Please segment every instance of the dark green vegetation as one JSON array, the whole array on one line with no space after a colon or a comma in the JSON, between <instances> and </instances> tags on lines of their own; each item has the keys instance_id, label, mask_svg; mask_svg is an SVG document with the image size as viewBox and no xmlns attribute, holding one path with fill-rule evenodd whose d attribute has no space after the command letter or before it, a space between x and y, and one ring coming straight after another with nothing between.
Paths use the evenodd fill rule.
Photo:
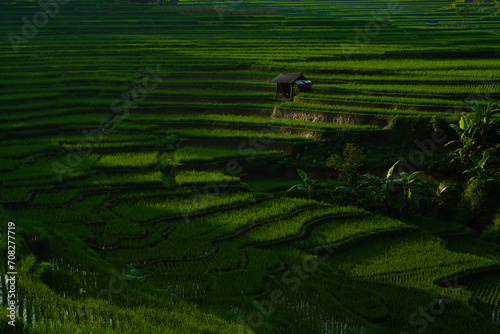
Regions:
<instances>
[{"instance_id":1,"label":"dark green vegetation","mask_svg":"<svg viewBox=\"0 0 500 334\"><path fill-rule=\"evenodd\" d=\"M36 1L2 1L0 60L0 218L4 237L8 221L16 222L19 309L16 329L1 321L3 332L34 333L361 333L499 333L500 261L498 199L498 147L494 133L482 144L482 125L469 130L450 127L467 109L460 100L499 99L500 60L498 1L475 2L464 17L459 9L473 3L457 1L261 1L235 2L181 1L175 6L159 6L121 1L73 0L51 9L44 27L23 29L22 16L29 22L41 10ZM274 86L267 82L281 72L302 72L314 82L314 92L298 95L292 103L274 99ZM333 167L358 166L341 155L350 142L363 150L364 161L356 174L340 169L347 182L325 165L335 155ZM423 169L436 196L418 199L423 183L411 172ZM296 167L307 172L307 192L285 191L299 182ZM6 282L2 275L2 311L6 313ZM386 177L387 169L400 159L393 176ZM465 132L464 140L442 147ZM459 158L453 163L446 155L453 150ZM446 189L437 185L444 178L450 179ZM2 238L2 257L6 252L6 239ZM373 191L374 201L362 197Z\"/></svg>"}]
</instances>

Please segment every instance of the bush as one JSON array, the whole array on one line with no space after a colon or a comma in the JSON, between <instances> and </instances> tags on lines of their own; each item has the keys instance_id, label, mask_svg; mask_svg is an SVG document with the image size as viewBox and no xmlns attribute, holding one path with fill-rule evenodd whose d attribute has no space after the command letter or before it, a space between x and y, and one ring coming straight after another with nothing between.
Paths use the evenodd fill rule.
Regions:
<instances>
[{"instance_id":1,"label":"bush","mask_svg":"<svg viewBox=\"0 0 500 334\"><path fill-rule=\"evenodd\" d=\"M327 161L326 166L330 167L339 172L340 177L348 180L349 185L353 188L357 186L357 180L358 178L357 169L362 166L365 159L364 150L361 148L351 143L347 143L343 152L343 156L342 157L336 154L331 154Z\"/></svg>"},{"instance_id":2,"label":"bush","mask_svg":"<svg viewBox=\"0 0 500 334\"><path fill-rule=\"evenodd\" d=\"M482 235L481 238L487 241L492 242L499 244L500 244L500 225L495 225L485 230Z\"/></svg>"},{"instance_id":3,"label":"bush","mask_svg":"<svg viewBox=\"0 0 500 334\"><path fill-rule=\"evenodd\" d=\"M500 182L495 180L482 180L474 179L469 182L462 195L456 211L456 218L457 222L467 225L478 231L483 231L492 221L500 206L498 199L500 195Z\"/></svg>"},{"instance_id":4,"label":"bush","mask_svg":"<svg viewBox=\"0 0 500 334\"><path fill-rule=\"evenodd\" d=\"M500 244L500 213L497 213L493 220L493 225L492 225L484 230L483 235L482 233L481 238L487 241L492 242L499 244Z\"/></svg>"}]
</instances>

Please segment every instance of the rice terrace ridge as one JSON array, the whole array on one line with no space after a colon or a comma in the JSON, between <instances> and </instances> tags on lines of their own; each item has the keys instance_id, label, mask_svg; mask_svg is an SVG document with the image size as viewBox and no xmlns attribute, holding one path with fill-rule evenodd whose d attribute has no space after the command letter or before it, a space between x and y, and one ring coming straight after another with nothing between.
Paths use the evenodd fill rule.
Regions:
<instances>
[{"instance_id":1,"label":"rice terrace ridge","mask_svg":"<svg viewBox=\"0 0 500 334\"><path fill-rule=\"evenodd\" d=\"M500 0L238 0L5 0L0 3L0 201L0 273L1 333L38 334L80 333L293 334L500 334Z\"/></svg>"}]
</instances>

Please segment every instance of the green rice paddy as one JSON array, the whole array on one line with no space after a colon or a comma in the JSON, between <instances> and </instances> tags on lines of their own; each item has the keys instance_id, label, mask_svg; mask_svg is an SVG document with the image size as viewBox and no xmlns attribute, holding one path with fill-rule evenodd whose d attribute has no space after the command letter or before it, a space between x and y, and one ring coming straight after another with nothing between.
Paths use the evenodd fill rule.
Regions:
<instances>
[{"instance_id":1,"label":"green rice paddy","mask_svg":"<svg viewBox=\"0 0 500 334\"><path fill-rule=\"evenodd\" d=\"M421 219L408 220L392 218L354 206L333 205L327 201L296 197L286 190L300 181L295 167L305 168L311 177L330 184L343 184L322 169L330 152L340 152L348 141L365 147L367 171L384 169L416 149L414 140L430 135L426 129L404 127L456 119L465 99L500 98L499 1L479 1L465 20L455 13L469 1L360 1L232 1L182 0L175 6L124 1L86 0L59 1L56 9L42 9L36 0L2 1L0 30L0 209L2 257L7 255L7 222L16 223L17 308L15 329L8 324L6 262L1 260L1 333L395 333L500 333L499 244L487 243L459 222ZM293 101L277 99L271 79L284 72L301 72L314 83L312 92L299 94ZM48 22L23 36L23 16L30 22L36 12Z\"/></svg>"}]
</instances>

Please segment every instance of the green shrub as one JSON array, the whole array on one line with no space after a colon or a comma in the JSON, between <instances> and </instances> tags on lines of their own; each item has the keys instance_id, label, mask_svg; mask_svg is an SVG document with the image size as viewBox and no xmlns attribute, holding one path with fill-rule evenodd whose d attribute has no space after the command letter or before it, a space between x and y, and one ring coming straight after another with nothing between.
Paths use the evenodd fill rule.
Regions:
<instances>
[{"instance_id":1,"label":"green shrub","mask_svg":"<svg viewBox=\"0 0 500 334\"><path fill-rule=\"evenodd\" d=\"M500 213L497 213L493 220L493 225L485 229L485 230L482 234L481 238L487 241L488 241L500 244Z\"/></svg>"},{"instance_id":2,"label":"green shrub","mask_svg":"<svg viewBox=\"0 0 500 334\"><path fill-rule=\"evenodd\" d=\"M482 237L484 240L500 244L500 228L499 224L494 226L487 229L483 232Z\"/></svg>"},{"instance_id":3,"label":"green shrub","mask_svg":"<svg viewBox=\"0 0 500 334\"><path fill-rule=\"evenodd\" d=\"M499 181L474 179L470 181L464 191L458 204L455 217L458 222L471 227L479 231L483 230L490 224L500 205L498 199L500 194Z\"/></svg>"},{"instance_id":4,"label":"green shrub","mask_svg":"<svg viewBox=\"0 0 500 334\"><path fill-rule=\"evenodd\" d=\"M329 158L326 163L327 167L330 167L339 172L340 177L347 179L351 187L356 187L357 185L358 176L357 169L362 166L365 159L364 151L363 148L357 146L351 143L347 143L343 152L343 156L342 157L336 154L331 154Z\"/></svg>"}]
</instances>

